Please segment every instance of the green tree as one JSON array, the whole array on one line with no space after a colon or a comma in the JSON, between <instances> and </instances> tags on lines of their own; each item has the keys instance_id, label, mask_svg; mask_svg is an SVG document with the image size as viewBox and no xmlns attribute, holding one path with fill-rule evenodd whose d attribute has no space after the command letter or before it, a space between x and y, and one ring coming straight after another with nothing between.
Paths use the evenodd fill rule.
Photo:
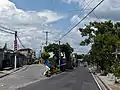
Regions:
<instances>
[{"instance_id":1,"label":"green tree","mask_svg":"<svg viewBox=\"0 0 120 90\"><path fill-rule=\"evenodd\" d=\"M41 52L41 57L45 60L49 58L50 56L51 55L47 52L43 52L42 54Z\"/></svg>"},{"instance_id":2,"label":"green tree","mask_svg":"<svg viewBox=\"0 0 120 90\"><path fill-rule=\"evenodd\" d=\"M59 59L59 49L60 47L60 51L64 54L65 53L67 63L67 67L70 68L72 68L72 62L70 56L73 51L73 49L68 43L60 45L56 44L52 43L54 44L47 45L49 46L44 47L45 51L49 52L53 52L57 58L58 61Z\"/></svg>"},{"instance_id":3,"label":"green tree","mask_svg":"<svg viewBox=\"0 0 120 90\"><path fill-rule=\"evenodd\" d=\"M57 58L58 60L59 58L59 45L54 43L53 44L49 44L49 45L44 47L45 51L48 52L53 52L53 53Z\"/></svg>"},{"instance_id":4,"label":"green tree","mask_svg":"<svg viewBox=\"0 0 120 90\"><path fill-rule=\"evenodd\" d=\"M81 42L80 45L85 45L92 44L91 49L89 53L89 58L90 62L95 63L97 63L97 65L101 66L102 71L103 70L107 70L110 71L110 67L114 64L115 60L115 56L111 53L115 52L115 49L118 48L119 48L120 44L120 32L119 34L120 28L120 24L119 22L115 23L114 23L111 21L107 21L103 22L90 22L89 25L85 25L85 28L84 29L80 29L81 35L84 37L85 36L89 37L88 38Z\"/></svg>"},{"instance_id":5,"label":"green tree","mask_svg":"<svg viewBox=\"0 0 120 90\"><path fill-rule=\"evenodd\" d=\"M67 62L67 68L72 69L73 67L72 68L72 63L71 56L70 56L73 51L73 49L67 42L66 44L62 44L61 47L61 52L65 53L66 58Z\"/></svg>"}]
</instances>

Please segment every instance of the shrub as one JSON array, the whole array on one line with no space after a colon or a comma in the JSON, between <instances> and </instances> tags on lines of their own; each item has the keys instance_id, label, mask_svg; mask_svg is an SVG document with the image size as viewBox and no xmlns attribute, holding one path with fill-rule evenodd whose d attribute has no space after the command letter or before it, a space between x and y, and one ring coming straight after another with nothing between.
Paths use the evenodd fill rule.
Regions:
<instances>
[{"instance_id":1,"label":"shrub","mask_svg":"<svg viewBox=\"0 0 120 90\"><path fill-rule=\"evenodd\" d=\"M50 56L51 55L47 52L43 52L42 54L41 52L41 57L44 59L48 59Z\"/></svg>"},{"instance_id":2,"label":"shrub","mask_svg":"<svg viewBox=\"0 0 120 90\"><path fill-rule=\"evenodd\" d=\"M112 66L112 70L114 74L116 77L120 77L120 62L117 62Z\"/></svg>"}]
</instances>

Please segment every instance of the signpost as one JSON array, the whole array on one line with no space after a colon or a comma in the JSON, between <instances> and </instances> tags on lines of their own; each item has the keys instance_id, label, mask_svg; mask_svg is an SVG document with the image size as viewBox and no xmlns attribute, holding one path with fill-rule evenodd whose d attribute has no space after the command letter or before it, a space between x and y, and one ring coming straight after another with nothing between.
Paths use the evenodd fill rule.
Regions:
<instances>
[{"instance_id":1,"label":"signpost","mask_svg":"<svg viewBox=\"0 0 120 90\"><path fill-rule=\"evenodd\" d=\"M17 59L16 55L17 47L17 31L15 31L15 35L14 46L15 57L14 66L15 71L17 67Z\"/></svg>"}]
</instances>

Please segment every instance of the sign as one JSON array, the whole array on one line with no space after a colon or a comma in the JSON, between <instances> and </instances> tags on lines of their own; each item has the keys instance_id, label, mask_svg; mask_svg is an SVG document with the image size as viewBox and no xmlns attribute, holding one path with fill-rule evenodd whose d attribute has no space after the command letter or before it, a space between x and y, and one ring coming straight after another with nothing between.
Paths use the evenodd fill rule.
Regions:
<instances>
[{"instance_id":1,"label":"sign","mask_svg":"<svg viewBox=\"0 0 120 90\"><path fill-rule=\"evenodd\" d=\"M14 49L16 52L17 48L17 40L14 40Z\"/></svg>"}]
</instances>

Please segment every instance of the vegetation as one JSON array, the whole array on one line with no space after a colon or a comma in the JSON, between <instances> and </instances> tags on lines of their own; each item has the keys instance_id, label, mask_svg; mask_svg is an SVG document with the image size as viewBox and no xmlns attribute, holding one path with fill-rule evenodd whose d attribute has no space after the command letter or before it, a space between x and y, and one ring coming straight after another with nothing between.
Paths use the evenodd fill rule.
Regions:
<instances>
[{"instance_id":1,"label":"vegetation","mask_svg":"<svg viewBox=\"0 0 120 90\"><path fill-rule=\"evenodd\" d=\"M60 51L64 54L65 54L65 55L67 62L67 68L72 68L72 62L70 56L70 55L73 51L73 48L67 43L65 44L60 45L56 44L51 44L45 47L44 48L46 52L53 52L56 57L57 57L57 62L59 59L59 49L60 47Z\"/></svg>"},{"instance_id":2,"label":"vegetation","mask_svg":"<svg viewBox=\"0 0 120 90\"><path fill-rule=\"evenodd\" d=\"M47 52L43 52L42 54L41 52L41 56L44 60L49 58L50 56L51 55Z\"/></svg>"},{"instance_id":3,"label":"vegetation","mask_svg":"<svg viewBox=\"0 0 120 90\"><path fill-rule=\"evenodd\" d=\"M77 59L83 59L84 55L84 54L80 55L77 55Z\"/></svg>"},{"instance_id":4,"label":"vegetation","mask_svg":"<svg viewBox=\"0 0 120 90\"><path fill-rule=\"evenodd\" d=\"M82 45L82 46L91 44L91 49L89 53L89 56L86 57L90 59L86 59L89 60L89 63L96 63L98 67L99 65L101 68L101 70L104 70L108 72L114 72L114 73L116 72L120 74L120 70L119 65L120 65L118 62L117 65L115 65L116 63L114 62L118 61L119 62L119 60L117 60L113 54L113 52L115 52L117 48L120 48L120 22L113 23L112 21L106 21L104 22L90 22L89 25L85 25L85 28L83 29L79 29L81 33L81 35L86 37L87 35L87 39L86 39L79 44ZM114 70L112 69L113 67L114 69ZM117 74L116 74L117 76L119 75ZM119 67L114 67L117 66Z\"/></svg>"}]
</instances>

